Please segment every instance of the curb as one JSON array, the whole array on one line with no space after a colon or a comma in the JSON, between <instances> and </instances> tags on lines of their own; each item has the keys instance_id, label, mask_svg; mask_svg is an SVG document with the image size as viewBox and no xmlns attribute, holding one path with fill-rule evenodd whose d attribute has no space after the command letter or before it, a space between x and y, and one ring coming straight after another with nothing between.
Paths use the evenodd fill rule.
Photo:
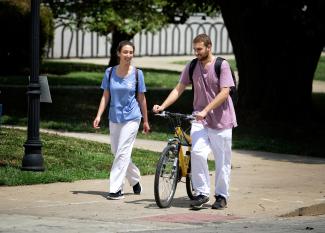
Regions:
<instances>
[{"instance_id":1,"label":"curb","mask_svg":"<svg viewBox=\"0 0 325 233\"><path fill-rule=\"evenodd\" d=\"M302 207L295 210L289 213L282 215L278 216L281 217L289 217L306 216L313 216L324 215L325 213L325 203L321 203L319 204L313 205L306 207Z\"/></svg>"}]
</instances>

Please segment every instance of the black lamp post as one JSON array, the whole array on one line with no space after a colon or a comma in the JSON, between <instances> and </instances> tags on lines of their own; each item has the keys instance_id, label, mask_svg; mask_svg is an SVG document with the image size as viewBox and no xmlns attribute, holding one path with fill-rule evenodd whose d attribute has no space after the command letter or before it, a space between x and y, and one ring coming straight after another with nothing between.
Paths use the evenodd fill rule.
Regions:
<instances>
[{"instance_id":1,"label":"black lamp post","mask_svg":"<svg viewBox=\"0 0 325 233\"><path fill-rule=\"evenodd\" d=\"M39 72L39 42L40 20L40 0L31 0L31 55L31 73L30 80L27 93L28 97L28 125L27 140L24 145L25 149L25 153L22 161L22 165L21 170L32 171L44 171L43 160L41 148L42 146L39 135L40 108L40 95Z\"/></svg>"}]
</instances>

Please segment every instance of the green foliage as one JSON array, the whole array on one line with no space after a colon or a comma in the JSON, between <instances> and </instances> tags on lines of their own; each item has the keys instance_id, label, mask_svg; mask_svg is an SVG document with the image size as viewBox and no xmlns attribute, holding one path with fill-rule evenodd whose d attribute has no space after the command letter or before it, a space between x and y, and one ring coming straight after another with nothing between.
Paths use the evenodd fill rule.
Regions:
<instances>
[{"instance_id":1,"label":"green foliage","mask_svg":"<svg viewBox=\"0 0 325 233\"><path fill-rule=\"evenodd\" d=\"M0 73L5 74L15 74L28 73L31 57L30 47L31 43L30 36L31 38L30 29L31 27L30 0L16 0L14 1L0 1L0 26L1 30L0 45L0 60L1 66ZM53 39L53 30L54 28L52 15L50 10L43 6L40 10L40 58L44 54L46 45L52 43Z\"/></svg>"},{"instance_id":2,"label":"green foliage","mask_svg":"<svg viewBox=\"0 0 325 233\"><path fill-rule=\"evenodd\" d=\"M123 0L79 1L67 1L46 0L42 1L51 8L55 17L62 23L67 23L72 24L78 27L84 26L92 31L95 31L105 35L115 30L132 36L143 30L148 31L154 31L161 28L169 23L184 23L192 13L204 12L208 15L215 15L219 10L216 1L207 1L199 2L194 0L186 1L185 5L183 1L177 0L145 0L139 1L127 0Z\"/></svg>"},{"instance_id":3,"label":"green foliage","mask_svg":"<svg viewBox=\"0 0 325 233\"><path fill-rule=\"evenodd\" d=\"M67 62L57 61L45 60L41 65L40 73L45 74L49 74L62 75L67 74L71 72L77 72L81 71L86 72L101 72L103 73L107 67L108 66L102 65L86 63Z\"/></svg>"},{"instance_id":4,"label":"green foliage","mask_svg":"<svg viewBox=\"0 0 325 233\"><path fill-rule=\"evenodd\" d=\"M100 86L106 67L108 66L83 63L63 62L56 62L48 61L43 63L42 68L42 73L47 74L50 85L90 85L98 87ZM151 69L142 68L145 78L146 86L149 88L153 87L166 88L173 88L177 84L179 77L179 72L169 71L163 71ZM19 81L19 77L4 77L0 79L2 83L13 83L17 82L21 83L23 81Z\"/></svg>"},{"instance_id":5,"label":"green foliage","mask_svg":"<svg viewBox=\"0 0 325 233\"><path fill-rule=\"evenodd\" d=\"M50 9L49 8L42 5L41 4L40 11L40 54L43 59L44 57L46 52L46 48L48 47L52 47L53 46L54 38L54 22L52 13Z\"/></svg>"},{"instance_id":6,"label":"green foliage","mask_svg":"<svg viewBox=\"0 0 325 233\"><path fill-rule=\"evenodd\" d=\"M114 65L118 64L118 60L116 50L119 42L125 40L132 40L135 34L142 31L149 32L155 32L170 23L184 23L192 13L202 12L211 15L219 11L215 1L210 0L201 2L193 0L187 1L185 5L183 1L175 0L145 0L141 1L125 0L112 0L90 1L81 0L77 1L71 1L65 0L61 1L51 0L44 0L44 3L51 8L54 16L60 24L73 26L77 29L85 29L96 32L105 36L112 32L112 37L110 53L111 53L109 64Z\"/></svg>"},{"instance_id":7,"label":"green foliage","mask_svg":"<svg viewBox=\"0 0 325 233\"><path fill-rule=\"evenodd\" d=\"M84 179L102 179L107 178L114 158L110 151L110 147L105 144L46 134L41 134L42 144L42 153L46 169L45 172L28 172L20 170L21 162L24 154L23 145L26 139L26 131L15 130L11 129L1 129L0 134L1 139L0 144L0 185L19 185L45 183L60 182L69 182ZM159 155L156 153L144 150L133 149L132 160L139 168L142 175L154 174Z\"/></svg>"},{"instance_id":8,"label":"green foliage","mask_svg":"<svg viewBox=\"0 0 325 233\"><path fill-rule=\"evenodd\" d=\"M315 72L314 80L318 80L325 81L325 56L321 56L319 61L318 64L317 68Z\"/></svg>"},{"instance_id":9,"label":"green foliage","mask_svg":"<svg viewBox=\"0 0 325 233\"><path fill-rule=\"evenodd\" d=\"M237 70L236 62L235 59L227 59L228 62L233 69L233 70ZM190 62L190 60L188 61L180 61L172 62L175 64L185 65Z\"/></svg>"},{"instance_id":10,"label":"green foliage","mask_svg":"<svg viewBox=\"0 0 325 233\"><path fill-rule=\"evenodd\" d=\"M52 10L55 17L59 19L62 23L67 23L75 25L77 27L85 27L90 30L98 32L103 35L106 35L112 31L116 30L132 36L142 30L153 31L161 27L167 23L166 15L161 14L161 9L167 1L155 0L133 1L128 0L120 1L111 0L91 1L65 1L45 0L44 3L48 5Z\"/></svg>"}]
</instances>

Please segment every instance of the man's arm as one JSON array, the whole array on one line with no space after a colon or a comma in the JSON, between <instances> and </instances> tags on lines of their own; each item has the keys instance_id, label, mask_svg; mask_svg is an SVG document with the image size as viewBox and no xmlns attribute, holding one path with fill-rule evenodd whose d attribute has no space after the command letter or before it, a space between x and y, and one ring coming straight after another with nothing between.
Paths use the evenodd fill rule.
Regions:
<instances>
[{"instance_id":1,"label":"man's arm","mask_svg":"<svg viewBox=\"0 0 325 233\"><path fill-rule=\"evenodd\" d=\"M181 95L185 89L187 87L184 84L180 83L177 84L177 85L171 92L163 103L162 105L154 105L153 108L153 112L157 113L162 111L174 103Z\"/></svg>"},{"instance_id":2,"label":"man's arm","mask_svg":"<svg viewBox=\"0 0 325 233\"><path fill-rule=\"evenodd\" d=\"M210 111L218 107L226 101L229 95L230 89L229 87L225 87L221 89L221 90L218 94L214 99L214 100L209 103L201 112L197 113L196 118L196 120L203 120Z\"/></svg>"}]
</instances>

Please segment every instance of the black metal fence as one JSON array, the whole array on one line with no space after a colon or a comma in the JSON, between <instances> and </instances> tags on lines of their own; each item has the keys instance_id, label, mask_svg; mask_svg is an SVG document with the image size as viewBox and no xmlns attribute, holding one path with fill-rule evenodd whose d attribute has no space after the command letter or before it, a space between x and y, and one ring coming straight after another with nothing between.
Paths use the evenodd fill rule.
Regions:
<instances>
[{"instance_id":1,"label":"black metal fence","mask_svg":"<svg viewBox=\"0 0 325 233\"><path fill-rule=\"evenodd\" d=\"M136 56L169 56L192 55L192 41L197 34L202 33L206 33L211 37L213 44L213 53L224 54L232 54L233 52L231 43L229 39L227 30L222 22L206 22L202 23L194 22L183 24L172 24L154 33L148 32L143 32L136 34L133 40L136 47ZM55 31L54 45L48 49L47 58L94 58L109 57L110 55L111 39L111 33L106 36L101 36L94 32L89 32L76 29L68 25L57 25Z\"/></svg>"}]
</instances>

